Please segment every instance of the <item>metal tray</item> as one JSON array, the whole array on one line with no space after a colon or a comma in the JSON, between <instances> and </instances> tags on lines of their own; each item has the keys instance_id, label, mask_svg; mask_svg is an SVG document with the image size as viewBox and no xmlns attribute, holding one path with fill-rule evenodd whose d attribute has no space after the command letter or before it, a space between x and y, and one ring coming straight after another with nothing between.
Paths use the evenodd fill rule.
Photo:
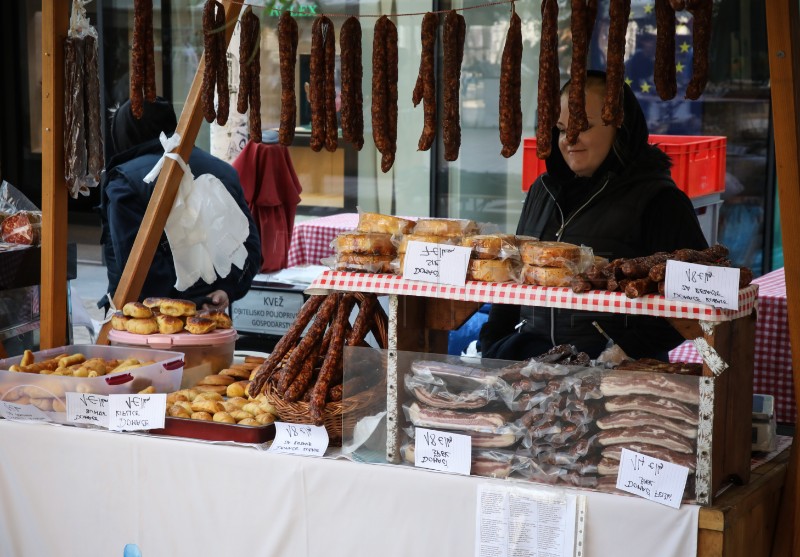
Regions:
<instances>
[{"instance_id":1,"label":"metal tray","mask_svg":"<svg viewBox=\"0 0 800 557\"><path fill-rule=\"evenodd\" d=\"M165 428L149 430L151 434L169 436L189 438L211 441L228 441L246 443L261 444L272 440L275 436L275 426L272 424L264 426L249 426L183 418L165 417Z\"/></svg>"}]
</instances>

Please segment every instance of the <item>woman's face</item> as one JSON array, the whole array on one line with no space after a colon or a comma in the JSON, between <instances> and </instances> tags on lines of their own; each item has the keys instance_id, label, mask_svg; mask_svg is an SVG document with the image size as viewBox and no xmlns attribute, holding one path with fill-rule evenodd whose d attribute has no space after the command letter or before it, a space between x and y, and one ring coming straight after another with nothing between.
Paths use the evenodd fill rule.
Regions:
<instances>
[{"instance_id":1,"label":"woman's face","mask_svg":"<svg viewBox=\"0 0 800 557\"><path fill-rule=\"evenodd\" d=\"M592 87L586 90L586 110L589 126L587 130L579 134L577 141L574 145L569 145L566 136L566 131L569 117L568 100L568 93L561 96L561 114L556 126L560 130L558 144L563 157L569 167L577 176L586 177L591 177L604 161L611 149L616 133L616 127L604 125L601 116L603 101L602 95L598 88Z\"/></svg>"}]
</instances>

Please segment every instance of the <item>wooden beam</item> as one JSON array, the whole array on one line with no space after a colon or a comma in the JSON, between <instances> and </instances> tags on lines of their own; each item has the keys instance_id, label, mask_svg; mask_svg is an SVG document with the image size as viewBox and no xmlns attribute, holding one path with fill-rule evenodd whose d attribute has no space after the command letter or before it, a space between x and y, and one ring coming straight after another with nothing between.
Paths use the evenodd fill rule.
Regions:
<instances>
[{"instance_id":1,"label":"wooden beam","mask_svg":"<svg viewBox=\"0 0 800 557\"><path fill-rule=\"evenodd\" d=\"M64 115L64 96L71 93L64 91L64 40L67 36L71 3L60 0L43 0L42 7L42 214L41 243L41 294L40 343L42 349L66 345L67 336L67 207L68 193L64 175L64 144L63 137Z\"/></svg>"},{"instance_id":2,"label":"wooden beam","mask_svg":"<svg viewBox=\"0 0 800 557\"><path fill-rule=\"evenodd\" d=\"M790 341L793 346L793 373L795 400L800 401L800 218L800 142L797 137L800 124L800 45L797 34L800 27L800 9L797 0L773 0L765 3L767 27L777 175L786 280ZM792 555L800 552L800 512L798 508L798 485L800 470L798 466L797 447L793 444L793 455L787 475L787 487L784 492L772 555Z\"/></svg>"},{"instance_id":3,"label":"wooden beam","mask_svg":"<svg viewBox=\"0 0 800 557\"><path fill-rule=\"evenodd\" d=\"M137 300L150 267L184 173L178 163L168 158L165 162L159 176L138 233L114 296L114 305L119 309L127 302ZM176 152L183 160L188 161L203 119L203 113L200 98L205 61L205 53L201 58L176 129L181 139ZM243 3L225 0L226 20L225 43L228 46ZM98 338L97 344L107 344L110 323L105 323Z\"/></svg>"}]
</instances>

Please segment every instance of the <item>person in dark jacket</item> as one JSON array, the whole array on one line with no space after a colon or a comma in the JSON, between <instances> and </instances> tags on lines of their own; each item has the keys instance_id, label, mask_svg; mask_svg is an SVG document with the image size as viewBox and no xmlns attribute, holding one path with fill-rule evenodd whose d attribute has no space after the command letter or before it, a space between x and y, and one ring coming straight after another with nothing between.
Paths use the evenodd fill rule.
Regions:
<instances>
[{"instance_id":1,"label":"person in dark jacket","mask_svg":"<svg viewBox=\"0 0 800 557\"><path fill-rule=\"evenodd\" d=\"M159 97L154 103L144 103L144 113L141 119L134 119L129 100L117 109L112 118L110 139L112 152L101 180L101 202L99 207L101 216L103 257L108 276L108 300L113 297L140 226L156 182L147 183L143 180L165 152L158 137L162 131L168 136L173 134L177 126L177 118L171 103ZM249 221L249 233L245 245L248 256L242 270L233 265L227 277L218 277L212 285L200 280L183 292L175 289L176 274L171 251L165 234L163 234L140 294L140 300L149 297L167 297L193 300L199 307L223 309L246 294L261 265L260 239L252 217L246 204L237 172L227 163L195 147L190 156L188 163L194 175L212 174L222 182ZM98 305L108 307L108 301L104 298Z\"/></svg>"},{"instance_id":2,"label":"person in dark jacket","mask_svg":"<svg viewBox=\"0 0 800 557\"><path fill-rule=\"evenodd\" d=\"M677 188L670 174L671 160L661 150L648 144L649 133L643 113L632 90L624 85L624 123L617 129L603 124L601 117L605 88L604 72L589 71L586 83L586 106L590 127L580 135L575 145L567 145L565 132L569 116L567 104L569 82L561 90L561 114L553 135L553 149L546 162L547 172L539 176L527 194L516 233L551 241L560 241L592 247L595 254L609 259L638 257L683 248L703 249L708 246L689 198ZM683 341L682 337L662 318L494 304L480 334L480 343L484 357L514 360L523 360L540 354L559 344L570 344L596 358L605 348L608 342L591 322L596 321L628 355L635 358L650 357L666 360L668 351Z\"/></svg>"}]
</instances>

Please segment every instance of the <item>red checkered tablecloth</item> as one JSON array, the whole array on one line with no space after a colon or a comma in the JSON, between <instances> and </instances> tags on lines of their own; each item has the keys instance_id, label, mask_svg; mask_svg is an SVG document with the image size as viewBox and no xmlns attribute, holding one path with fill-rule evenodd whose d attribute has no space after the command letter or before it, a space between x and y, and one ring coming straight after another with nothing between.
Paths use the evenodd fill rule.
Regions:
<instances>
[{"instance_id":1,"label":"red checkered tablecloth","mask_svg":"<svg viewBox=\"0 0 800 557\"><path fill-rule=\"evenodd\" d=\"M759 285L758 298L758 316L755 333L754 392L775 396L775 409L777 421L795 423L797 419L797 413L794 398L792 374L792 361L788 327L788 316L784 269L780 268L753 281ZM701 358L690 341L688 341L669 353L671 361L701 362Z\"/></svg>"},{"instance_id":2,"label":"red checkered tablecloth","mask_svg":"<svg viewBox=\"0 0 800 557\"><path fill-rule=\"evenodd\" d=\"M331 242L339 233L354 230L358 223L358 213L345 213L295 223L288 253L287 267L310 264L319 265L322 258L333 255L333 251L330 246Z\"/></svg>"}]
</instances>

